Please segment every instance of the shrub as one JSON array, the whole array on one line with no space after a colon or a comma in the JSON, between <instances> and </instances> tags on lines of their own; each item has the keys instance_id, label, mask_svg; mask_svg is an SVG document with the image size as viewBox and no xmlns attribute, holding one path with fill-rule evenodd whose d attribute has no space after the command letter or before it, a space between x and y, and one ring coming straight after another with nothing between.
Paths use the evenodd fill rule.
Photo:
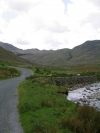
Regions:
<instances>
[{"instance_id":1,"label":"shrub","mask_svg":"<svg viewBox=\"0 0 100 133\"><path fill-rule=\"evenodd\" d=\"M27 80L31 80L35 77L32 75L28 77L26 77Z\"/></svg>"},{"instance_id":2,"label":"shrub","mask_svg":"<svg viewBox=\"0 0 100 133\"><path fill-rule=\"evenodd\" d=\"M35 72L38 73L40 72L40 69L38 68L36 68Z\"/></svg>"},{"instance_id":3,"label":"shrub","mask_svg":"<svg viewBox=\"0 0 100 133\"><path fill-rule=\"evenodd\" d=\"M43 130L45 129L41 126L43 125L36 124L32 130L31 133L47 133Z\"/></svg>"},{"instance_id":4,"label":"shrub","mask_svg":"<svg viewBox=\"0 0 100 133\"><path fill-rule=\"evenodd\" d=\"M99 133L100 131L100 112L99 112L92 107L86 106L82 106L81 108L80 106L77 112L77 116L76 117L66 118L62 119L62 127L65 128L68 126L70 129L78 133Z\"/></svg>"},{"instance_id":5,"label":"shrub","mask_svg":"<svg viewBox=\"0 0 100 133\"><path fill-rule=\"evenodd\" d=\"M20 75L20 71L17 70L17 69L4 66L5 67L1 66L0 67L0 79L5 79L18 76Z\"/></svg>"}]
</instances>

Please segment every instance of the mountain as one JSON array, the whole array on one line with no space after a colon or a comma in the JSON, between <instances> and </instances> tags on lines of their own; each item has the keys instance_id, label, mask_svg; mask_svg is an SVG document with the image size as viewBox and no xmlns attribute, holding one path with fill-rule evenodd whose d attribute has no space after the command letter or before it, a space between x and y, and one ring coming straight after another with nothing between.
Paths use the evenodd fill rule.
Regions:
<instances>
[{"instance_id":1,"label":"mountain","mask_svg":"<svg viewBox=\"0 0 100 133\"><path fill-rule=\"evenodd\" d=\"M64 65L68 65L85 64L96 64L94 63L99 64L100 62L100 40L96 40L92 41L87 41L84 43L78 46L77 46L72 49L63 49L52 51L45 52L40 54L30 55L29 55L20 56L26 59L30 60L35 63L37 64L48 65L60 66Z\"/></svg>"},{"instance_id":2,"label":"mountain","mask_svg":"<svg viewBox=\"0 0 100 133\"><path fill-rule=\"evenodd\" d=\"M12 65L17 64L29 64L27 63L29 62L24 59L19 57L10 51L6 50L0 46L0 65L4 64L8 64Z\"/></svg>"},{"instance_id":3,"label":"mountain","mask_svg":"<svg viewBox=\"0 0 100 133\"><path fill-rule=\"evenodd\" d=\"M17 48L14 52L21 57L31 61L36 64L48 65L55 66L69 65L84 64L100 64L100 40L95 40L91 41L87 41L82 44L77 46L72 49L66 49L68 48L56 50L40 50L36 49L20 50L19 48L19 53Z\"/></svg>"},{"instance_id":4,"label":"mountain","mask_svg":"<svg viewBox=\"0 0 100 133\"><path fill-rule=\"evenodd\" d=\"M16 47L11 44L0 42L0 46L7 50L11 51L16 54L17 53L19 53L23 51L23 50L20 49Z\"/></svg>"},{"instance_id":5,"label":"mountain","mask_svg":"<svg viewBox=\"0 0 100 133\"><path fill-rule=\"evenodd\" d=\"M85 64L89 63L90 64L95 64L93 63L99 64L100 62L100 40L96 40L92 41L87 41L84 43L74 48L73 48L71 53L73 58L71 58L70 62L72 62L76 64L76 63L79 64L77 63Z\"/></svg>"},{"instance_id":6,"label":"mountain","mask_svg":"<svg viewBox=\"0 0 100 133\"><path fill-rule=\"evenodd\" d=\"M70 56L69 55L69 51L71 50L67 49L59 49L61 50L49 51L49 50L44 52L40 54L28 55L26 55L20 56L28 60L30 60L30 61L35 63L36 64L49 65L53 66L51 65L57 65L66 64L66 62L69 58Z\"/></svg>"},{"instance_id":7,"label":"mountain","mask_svg":"<svg viewBox=\"0 0 100 133\"><path fill-rule=\"evenodd\" d=\"M45 50L31 49L23 50L16 47L11 44L7 43L0 42L0 46L7 50L8 50L16 54L17 55L21 56L22 55L27 55L25 54L29 55L34 54L39 54L48 52L49 51ZM51 51L52 51L52 50L51 49Z\"/></svg>"}]
</instances>

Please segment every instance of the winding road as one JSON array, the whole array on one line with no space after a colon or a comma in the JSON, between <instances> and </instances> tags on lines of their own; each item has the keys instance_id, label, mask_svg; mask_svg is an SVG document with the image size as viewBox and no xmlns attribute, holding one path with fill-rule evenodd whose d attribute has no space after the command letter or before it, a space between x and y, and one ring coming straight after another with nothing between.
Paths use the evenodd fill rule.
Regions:
<instances>
[{"instance_id":1,"label":"winding road","mask_svg":"<svg viewBox=\"0 0 100 133\"><path fill-rule=\"evenodd\" d=\"M25 68L16 68L21 71L21 76L19 77L6 80L4 80L0 81L0 133L23 133L23 128L22 130L21 123L19 121L19 116L17 108L18 101L17 92L18 86L24 79L25 81L25 77L27 77L33 74L34 73L30 70Z\"/></svg>"}]
</instances>

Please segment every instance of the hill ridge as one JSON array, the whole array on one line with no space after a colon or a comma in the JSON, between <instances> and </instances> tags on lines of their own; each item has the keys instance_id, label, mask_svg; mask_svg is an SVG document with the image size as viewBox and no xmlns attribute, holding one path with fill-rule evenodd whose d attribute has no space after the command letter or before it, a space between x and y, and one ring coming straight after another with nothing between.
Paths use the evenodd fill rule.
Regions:
<instances>
[{"instance_id":1,"label":"hill ridge","mask_svg":"<svg viewBox=\"0 0 100 133\"><path fill-rule=\"evenodd\" d=\"M5 49L0 46L0 65L7 64L13 65L16 64L29 64L27 63L29 62L24 59L19 57L12 52Z\"/></svg>"},{"instance_id":2,"label":"hill ridge","mask_svg":"<svg viewBox=\"0 0 100 133\"><path fill-rule=\"evenodd\" d=\"M100 62L100 40L89 40L91 41L87 41L82 44L81 44L77 46L72 49L64 48L65 49L51 50L42 50L36 49L20 50L16 52L15 50L15 53L21 57L31 61L32 62L38 64L56 66L67 65L84 64L96 64L94 63L99 64Z\"/></svg>"}]
</instances>

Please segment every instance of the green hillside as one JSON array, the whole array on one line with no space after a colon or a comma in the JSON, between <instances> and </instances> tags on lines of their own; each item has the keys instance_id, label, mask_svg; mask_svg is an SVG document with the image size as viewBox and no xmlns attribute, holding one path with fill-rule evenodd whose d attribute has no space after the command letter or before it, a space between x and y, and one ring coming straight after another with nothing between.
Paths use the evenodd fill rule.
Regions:
<instances>
[{"instance_id":1,"label":"green hillside","mask_svg":"<svg viewBox=\"0 0 100 133\"><path fill-rule=\"evenodd\" d=\"M0 42L0 46L4 47L6 49L11 51L15 53L19 56L32 62L36 64L46 65L51 66L64 66L69 65L86 64L100 64L100 40L96 40L92 41L87 41L84 43L80 45L73 48L74 49L70 49L64 48L66 49L52 50L47 50L31 49L23 50L19 49L14 46L10 44Z\"/></svg>"},{"instance_id":2,"label":"green hillside","mask_svg":"<svg viewBox=\"0 0 100 133\"><path fill-rule=\"evenodd\" d=\"M18 53L24 51L20 49L12 45L12 44L0 42L0 46L5 49L9 51L12 51L14 53Z\"/></svg>"},{"instance_id":3,"label":"green hillside","mask_svg":"<svg viewBox=\"0 0 100 133\"><path fill-rule=\"evenodd\" d=\"M85 64L100 64L100 40L96 40L94 41L88 41L72 49L62 49L49 52L51 51L49 51L45 53L45 52L43 53L31 55L27 55L27 54L22 56L20 56L26 59L30 60L35 63L45 65L53 65L57 66L64 65L68 65Z\"/></svg>"},{"instance_id":4,"label":"green hillside","mask_svg":"<svg viewBox=\"0 0 100 133\"><path fill-rule=\"evenodd\" d=\"M89 63L90 64L96 64L94 63L99 64L100 62L100 41L98 40L94 40L96 41L88 41L78 46L71 50L73 51L71 53L73 58L71 58L70 63L74 63L77 64L82 63L80 64L85 64Z\"/></svg>"},{"instance_id":5,"label":"green hillside","mask_svg":"<svg viewBox=\"0 0 100 133\"><path fill-rule=\"evenodd\" d=\"M27 62L27 61L17 56L13 53L4 49L1 47L0 48L0 65L5 64L11 64L9 65L18 64L26 64Z\"/></svg>"},{"instance_id":6,"label":"green hillside","mask_svg":"<svg viewBox=\"0 0 100 133\"><path fill-rule=\"evenodd\" d=\"M66 64L67 63L67 59L68 61L70 57L69 54L69 49L60 49L62 50L58 50L50 52L49 51L45 53L37 54L31 55L33 54L29 55L24 55L20 57L22 57L33 62L37 64L50 65L57 65Z\"/></svg>"}]
</instances>

